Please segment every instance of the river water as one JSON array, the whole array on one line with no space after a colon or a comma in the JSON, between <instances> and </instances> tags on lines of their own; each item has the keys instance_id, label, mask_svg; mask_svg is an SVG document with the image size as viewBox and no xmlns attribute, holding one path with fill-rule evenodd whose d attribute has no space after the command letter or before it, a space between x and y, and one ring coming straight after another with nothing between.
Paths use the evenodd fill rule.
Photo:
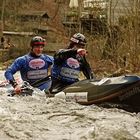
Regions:
<instances>
[{"instance_id":1,"label":"river water","mask_svg":"<svg viewBox=\"0 0 140 140\"><path fill-rule=\"evenodd\" d=\"M116 108L108 109L96 106L96 105L85 106L72 102L66 102L65 100L56 98L46 98L44 93L38 91L32 96L21 97L17 96L11 97L7 96L7 90L4 88L0 88L0 140L140 140L140 113L136 114L137 113L132 113ZM0 71L1 80L4 80L3 72L4 71Z\"/></svg>"}]
</instances>

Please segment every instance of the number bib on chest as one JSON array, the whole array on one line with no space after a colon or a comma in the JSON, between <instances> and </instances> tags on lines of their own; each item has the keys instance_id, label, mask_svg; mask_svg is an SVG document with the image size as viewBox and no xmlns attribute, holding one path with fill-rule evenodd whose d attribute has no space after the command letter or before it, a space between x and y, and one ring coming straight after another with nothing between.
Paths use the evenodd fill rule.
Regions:
<instances>
[{"instance_id":1,"label":"number bib on chest","mask_svg":"<svg viewBox=\"0 0 140 140\"><path fill-rule=\"evenodd\" d=\"M47 70L46 69L44 70L34 70L28 71L27 75L28 79L36 79L45 78L43 77L47 76Z\"/></svg>"},{"instance_id":2,"label":"number bib on chest","mask_svg":"<svg viewBox=\"0 0 140 140\"><path fill-rule=\"evenodd\" d=\"M71 68L62 67L61 70L60 74L63 76L71 78L77 79L79 75L79 71L77 70L69 69Z\"/></svg>"}]
</instances>

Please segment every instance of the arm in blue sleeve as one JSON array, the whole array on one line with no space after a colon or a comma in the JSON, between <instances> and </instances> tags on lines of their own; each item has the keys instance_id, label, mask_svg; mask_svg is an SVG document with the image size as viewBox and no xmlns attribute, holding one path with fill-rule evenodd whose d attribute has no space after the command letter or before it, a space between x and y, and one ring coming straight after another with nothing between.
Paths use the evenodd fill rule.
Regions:
<instances>
[{"instance_id":1,"label":"arm in blue sleeve","mask_svg":"<svg viewBox=\"0 0 140 140\"><path fill-rule=\"evenodd\" d=\"M16 84L14 77L14 74L21 69L24 63L23 61L24 61L22 57L18 57L20 58L17 58L7 70L6 69L4 76L5 74L5 78L10 82L10 85L11 83L14 87Z\"/></svg>"}]
</instances>

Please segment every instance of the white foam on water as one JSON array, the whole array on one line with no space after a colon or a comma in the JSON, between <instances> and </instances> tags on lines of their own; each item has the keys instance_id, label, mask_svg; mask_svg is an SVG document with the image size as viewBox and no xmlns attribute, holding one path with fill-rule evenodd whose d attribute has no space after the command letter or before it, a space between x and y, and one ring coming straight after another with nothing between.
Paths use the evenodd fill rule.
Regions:
<instances>
[{"instance_id":1,"label":"white foam on water","mask_svg":"<svg viewBox=\"0 0 140 140\"><path fill-rule=\"evenodd\" d=\"M66 102L65 99L64 93L60 93L56 95L56 97L61 96L64 100L57 98L46 98L45 94L39 90L35 90L36 94L32 96L28 96L24 97L20 96L8 97L6 89L0 90L0 139L5 140L54 140L52 139L59 140L65 139L68 140L106 140L110 139L112 140L125 139L129 139L138 140L140 137L140 115L138 114L126 112L126 111L114 108L115 109L107 109L99 107L95 105L85 106L78 104L74 102ZM0 73L0 77L3 77L3 73Z\"/></svg>"}]
</instances>

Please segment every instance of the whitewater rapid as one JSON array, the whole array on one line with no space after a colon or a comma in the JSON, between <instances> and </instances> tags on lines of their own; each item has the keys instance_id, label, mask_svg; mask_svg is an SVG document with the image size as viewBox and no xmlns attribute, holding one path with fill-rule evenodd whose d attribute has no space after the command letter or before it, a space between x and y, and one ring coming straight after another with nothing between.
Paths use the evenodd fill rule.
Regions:
<instances>
[{"instance_id":1,"label":"whitewater rapid","mask_svg":"<svg viewBox=\"0 0 140 140\"><path fill-rule=\"evenodd\" d=\"M46 98L45 94L39 91L32 96L21 97L17 96L11 97L7 96L7 89L0 88L0 140L140 140L140 113L136 114L137 113L132 113L119 109L115 108L111 109L106 109L95 105L85 106L72 102L66 102L65 100L56 98ZM3 71L1 71L0 74L1 78L0 80L4 80Z\"/></svg>"}]
</instances>

